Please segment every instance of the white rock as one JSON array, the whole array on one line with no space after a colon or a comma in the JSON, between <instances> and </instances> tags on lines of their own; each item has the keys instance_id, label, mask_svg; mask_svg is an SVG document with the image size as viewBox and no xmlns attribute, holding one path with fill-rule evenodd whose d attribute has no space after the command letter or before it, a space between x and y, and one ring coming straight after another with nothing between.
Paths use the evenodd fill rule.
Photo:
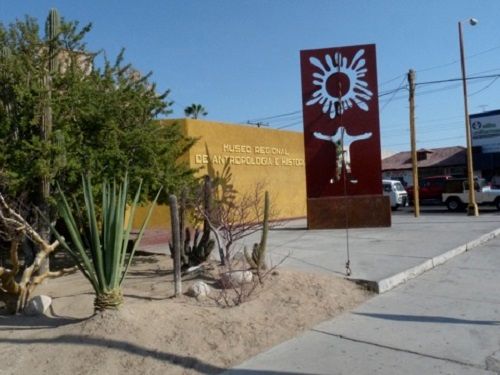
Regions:
<instances>
[{"instance_id":1,"label":"white rock","mask_svg":"<svg viewBox=\"0 0 500 375\"><path fill-rule=\"evenodd\" d=\"M198 298L202 298L206 297L210 294L211 290L210 286L204 282L200 281L198 281L189 287L189 288L187 292L188 295Z\"/></svg>"},{"instance_id":2,"label":"white rock","mask_svg":"<svg viewBox=\"0 0 500 375\"><path fill-rule=\"evenodd\" d=\"M40 295L34 297L30 299L23 312L27 315L41 315L45 314L45 313L50 306L52 302L52 298L48 296L44 295Z\"/></svg>"},{"instance_id":3,"label":"white rock","mask_svg":"<svg viewBox=\"0 0 500 375\"><path fill-rule=\"evenodd\" d=\"M230 287L238 286L247 283L251 283L253 279L253 273L250 271L229 271L221 274L221 283L225 288Z\"/></svg>"}]
</instances>

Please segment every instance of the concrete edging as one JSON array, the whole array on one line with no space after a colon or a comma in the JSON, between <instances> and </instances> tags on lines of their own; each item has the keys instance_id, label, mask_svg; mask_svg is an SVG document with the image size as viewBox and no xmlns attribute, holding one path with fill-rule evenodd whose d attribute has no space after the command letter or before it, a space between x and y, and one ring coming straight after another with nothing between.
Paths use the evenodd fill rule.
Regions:
<instances>
[{"instance_id":1,"label":"concrete edging","mask_svg":"<svg viewBox=\"0 0 500 375\"><path fill-rule=\"evenodd\" d=\"M427 260L416 266L410 268L397 274L381 280L372 282L365 282L360 280L360 282L367 285L377 293L384 293L405 282L418 276L446 262L454 257L479 246L487 242L500 235L500 227L475 239L464 244L447 251L444 253Z\"/></svg>"}]
</instances>

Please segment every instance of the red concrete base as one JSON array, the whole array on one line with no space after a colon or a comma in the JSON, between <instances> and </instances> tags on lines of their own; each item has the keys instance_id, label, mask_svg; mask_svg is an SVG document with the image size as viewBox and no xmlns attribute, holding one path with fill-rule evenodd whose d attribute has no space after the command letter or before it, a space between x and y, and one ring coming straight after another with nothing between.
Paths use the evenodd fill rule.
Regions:
<instances>
[{"instance_id":1,"label":"red concrete base","mask_svg":"<svg viewBox=\"0 0 500 375\"><path fill-rule=\"evenodd\" d=\"M309 229L337 229L346 228L346 222L349 228L380 227L391 227L391 210L389 197L378 195L364 195L362 196L334 197L312 198L308 198L307 203L307 217ZM346 221L346 210L348 215Z\"/></svg>"}]
</instances>

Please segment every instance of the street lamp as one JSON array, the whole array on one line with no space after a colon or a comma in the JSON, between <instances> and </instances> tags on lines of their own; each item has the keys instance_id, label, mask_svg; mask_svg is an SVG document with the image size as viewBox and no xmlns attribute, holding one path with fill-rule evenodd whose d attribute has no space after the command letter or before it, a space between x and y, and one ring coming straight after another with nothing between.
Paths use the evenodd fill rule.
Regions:
<instances>
[{"instance_id":1,"label":"street lamp","mask_svg":"<svg viewBox=\"0 0 500 375\"><path fill-rule=\"evenodd\" d=\"M469 201L467 209L468 216L479 216L478 207L476 201L474 185L473 166L472 150L471 131L469 121L467 93L467 88L465 64L462 30L462 22L467 22L473 26L477 24L478 20L474 18L470 18L466 20L458 22L461 64L464 100L465 123L466 129L467 153L467 172L469 197Z\"/></svg>"}]
</instances>

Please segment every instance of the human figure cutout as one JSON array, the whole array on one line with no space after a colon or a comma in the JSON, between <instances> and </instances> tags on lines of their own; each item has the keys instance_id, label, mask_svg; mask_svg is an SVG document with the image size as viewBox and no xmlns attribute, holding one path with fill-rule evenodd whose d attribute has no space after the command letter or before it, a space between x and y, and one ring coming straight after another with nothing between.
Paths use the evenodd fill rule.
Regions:
<instances>
[{"instance_id":1,"label":"human figure cutout","mask_svg":"<svg viewBox=\"0 0 500 375\"><path fill-rule=\"evenodd\" d=\"M350 135L344 127L341 125L333 135L326 135L319 132L313 132L314 137L318 139L332 142L336 148L336 160L337 164L335 180L332 183L339 180L341 171L344 165L346 169L346 174L351 172L350 163L350 146L355 142L368 139L372 136L372 133L370 132L363 133L359 135Z\"/></svg>"}]
</instances>

